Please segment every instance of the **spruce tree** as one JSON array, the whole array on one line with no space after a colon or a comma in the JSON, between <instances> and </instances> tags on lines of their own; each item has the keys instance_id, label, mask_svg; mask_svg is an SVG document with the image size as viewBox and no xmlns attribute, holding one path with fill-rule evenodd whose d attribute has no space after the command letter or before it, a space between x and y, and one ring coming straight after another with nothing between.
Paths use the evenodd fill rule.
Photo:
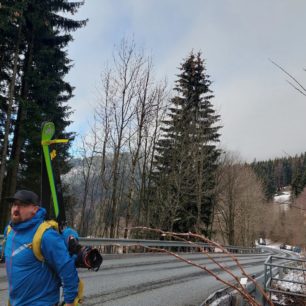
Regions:
<instances>
[{"instance_id":1,"label":"spruce tree","mask_svg":"<svg viewBox=\"0 0 306 306\"><path fill-rule=\"evenodd\" d=\"M181 232L194 231L210 235L210 226L212 222L212 215L215 202L215 172L220 151L216 146L219 140L219 132L220 126L218 126L219 116L215 113L211 101L213 97L210 87L211 83L205 69L204 62L200 54L191 53L187 59L182 63L175 88L176 95L171 99L172 105L169 110L168 119L164 121L162 129L163 133L157 144L157 154L155 158L155 172L153 178L155 182L154 195L156 220L155 224L163 228Z\"/></svg>"},{"instance_id":2,"label":"spruce tree","mask_svg":"<svg viewBox=\"0 0 306 306\"><path fill-rule=\"evenodd\" d=\"M6 50L6 57L13 56L16 49L13 43L16 42L16 33L20 32L20 38L18 60L18 70L13 99L14 103L13 113L9 116L6 115L6 108L1 115L1 130L7 120L11 120L10 124L9 147L6 160L7 164L7 175L5 179L5 195L12 194L16 189L28 187L40 194L40 141L41 125L43 121L54 121L61 138L73 136L64 132L69 123L70 107L67 103L72 96L73 88L64 78L71 66L71 62L67 55L67 45L72 39L71 32L85 25L86 21L78 21L68 18L62 13L74 14L84 2L70 2L63 0L56 1L50 0L20 0L18 1L1 1L6 21L0 21L0 34L1 32L0 49ZM12 81L12 69L3 65L0 67L1 85ZM61 170L65 168L69 145L60 149L59 159L61 163ZM8 93L2 91L1 99L7 106L9 98ZM2 219L7 209L2 201L0 212Z\"/></svg>"}]
</instances>

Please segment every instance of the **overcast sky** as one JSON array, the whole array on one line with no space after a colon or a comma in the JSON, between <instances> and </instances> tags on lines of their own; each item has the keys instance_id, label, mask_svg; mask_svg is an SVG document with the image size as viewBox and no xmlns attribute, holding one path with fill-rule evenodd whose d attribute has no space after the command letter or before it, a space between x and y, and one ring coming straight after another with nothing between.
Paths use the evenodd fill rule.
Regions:
<instances>
[{"instance_id":1,"label":"overcast sky","mask_svg":"<svg viewBox=\"0 0 306 306\"><path fill-rule=\"evenodd\" d=\"M222 130L221 145L225 149L238 152L243 159L250 161L299 154L306 151L306 98L293 89L286 81L287 77L268 60L272 59L306 85L306 39L306 1L302 0L144 0L87 0L74 18L80 19L89 18L87 26L74 33L74 42L69 45L68 54L75 63L67 78L76 89L70 104L75 112L71 118L74 122L69 129L81 134L88 129L93 107L97 100L96 88L99 86L100 76L107 62L111 62L113 48L125 37L133 37L138 47L146 50L148 54L152 54L156 79L167 78L172 89L179 65L191 50L202 52L206 62L207 71L213 83L212 88L215 94L214 107L221 117Z\"/></svg>"}]
</instances>

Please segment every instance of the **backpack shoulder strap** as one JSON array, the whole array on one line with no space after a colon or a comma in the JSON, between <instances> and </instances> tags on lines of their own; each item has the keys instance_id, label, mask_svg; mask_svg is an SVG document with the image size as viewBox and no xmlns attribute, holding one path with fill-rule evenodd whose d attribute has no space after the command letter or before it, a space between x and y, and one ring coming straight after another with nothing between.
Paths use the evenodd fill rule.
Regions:
<instances>
[{"instance_id":1,"label":"backpack shoulder strap","mask_svg":"<svg viewBox=\"0 0 306 306\"><path fill-rule=\"evenodd\" d=\"M11 227L9 224L7 227L5 236L7 237L7 236L10 232L12 228Z\"/></svg>"},{"instance_id":2,"label":"backpack shoulder strap","mask_svg":"<svg viewBox=\"0 0 306 306\"><path fill-rule=\"evenodd\" d=\"M47 229L52 228L56 230L57 231L59 231L58 224L56 221L52 220L50 220L42 222L36 231L33 238L32 245L32 249L35 256L39 261L44 261L44 258L41 251L41 243L42 237L44 233Z\"/></svg>"}]
</instances>

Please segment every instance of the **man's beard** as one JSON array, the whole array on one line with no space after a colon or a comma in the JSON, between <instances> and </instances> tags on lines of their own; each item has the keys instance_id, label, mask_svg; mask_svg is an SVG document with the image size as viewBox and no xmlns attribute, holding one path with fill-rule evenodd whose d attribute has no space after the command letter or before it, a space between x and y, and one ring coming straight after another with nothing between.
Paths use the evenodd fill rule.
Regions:
<instances>
[{"instance_id":1,"label":"man's beard","mask_svg":"<svg viewBox=\"0 0 306 306\"><path fill-rule=\"evenodd\" d=\"M16 211L11 215L11 219L13 223L19 223L23 220L21 220L21 216L19 212L17 211Z\"/></svg>"}]
</instances>

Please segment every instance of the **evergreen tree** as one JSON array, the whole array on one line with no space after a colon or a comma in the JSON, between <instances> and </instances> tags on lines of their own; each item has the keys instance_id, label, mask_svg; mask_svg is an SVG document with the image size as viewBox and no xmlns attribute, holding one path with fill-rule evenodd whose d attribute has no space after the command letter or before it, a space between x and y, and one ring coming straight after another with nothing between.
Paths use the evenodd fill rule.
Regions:
<instances>
[{"instance_id":1,"label":"evergreen tree","mask_svg":"<svg viewBox=\"0 0 306 306\"><path fill-rule=\"evenodd\" d=\"M277 186L275 177L275 173L274 164L272 160L267 160L269 161L265 161L253 162L251 165L256 174L261 180L263 184L264 191L266 199L271 201L273 197L277 191Z\"/></svg>"},{"instance_id":2,"label":"evergreen tree","mask_svg":"<svg viewBox=\"0 0 306 306\"><path fill-rule=\"evenodd\" d=\"M0 178L0 201L3 194L3 184L7 163L7 158L9 150L9 139L15 117L14 113L16 110L16 100L15 96L18 79L19 68L21 60L20 57L24 48L23 40L24 36L23 30L25 26L25 19L23 13L24 10L27 6L27 1L2 1L0 11L0 103L0 108L1 112L0 119L0 141L1 145ZM2 211L0 208L0 213L2 216Z\"/></svg>"},{"instance_id":3,"label":"evergreen tree","mask_svg":"<svg viewBox=\"0 0 306 306\"><path fill-rule=\"evenodd\" d=\"M5 122L10 119L9 144L6 160L7 175L5 179L5 189L2 196L14 193L16 189L28 187L40 194L40 141L41 125L43 121L50 120L54 122L61 137L72 137L63 131L71 123L68 119L70 112L70 107L66 104L72 95L73 88L64 79L71 66L66 49L67 45L72 39L71 32L85 25L87 21L78 21L65 17L62 13L74 14L84 2L70 2L63 0L56 1L50 0L20 0L18 1L1 1L2 6L0 10L6 19L0 21L0 31L1 35L0 48L7 51L3 56L14 58L15 50L18 50L18 68L13 97L13 112L9 115L6 107L0 117L1 131L4 131ZM13 79L12 68L7 67L3 63L0 67L0 85L11 84ZM64 166L68 155L69 144L65 148L61 147L59 158L62 170ZM9 105L9 93L1 90L1 98L5 105ZM6 210L4 201L0 207L1 218ZM16 48L17 40L19 36L18 49ZM0 64L4 62L1 57ZM4 224L5 219L0 226Z\"/></svg>"},{"instance_id":4,"label":"evergreen tree","mask_svg":"<svg viewBox=\"0 0 306 306\"><path fill-rule=\"evenodd\" d=\"M251 165L257 175L262 181L264 186L266 198L268 200L272 200L276 192L281 191L282 187L291 186L293 196L296 197L301 193L306 185L306 153L299 155L293 157L277 158L273 160L254 162Z\"/></svg>"},{"instance_id":5,"label":"evergreen tree","mask_svg":"<svg viewBox=\"0 0 306 306\"><path fill-rule=\"evenodd\" d=\"M301 154L300 157L296 156L293 162L292 169L292 180L291 184L292 190L292 196L296 198L303 190L306 185L306 154Z\"/></svg>"},{"instance_id":6,"label":"evergreen tree","mask_svg":"<svg viewBox=\"0 0 306 306\"><path fill-rule=\"evenodd\" d=\"M216 125L219 120L219 116L215 114L211 101L213 97L210 87L211 82L205 71L205 66L200 54L191 53L189 57L184 61L180 68L181 72L174 88L177 94L171 101L172 105L169 110L168 119L163 122L163 136L158 140L157 149L158 153L155 157L155 172L153 177L155 184L154 197L158 219L157 224L163 228L181 232L194 231L209 235L215 198L214 190L215 186L215 172L220 151L216 147L220 135L217 131L221 128Z\"/></svg>"}]
</instances>

